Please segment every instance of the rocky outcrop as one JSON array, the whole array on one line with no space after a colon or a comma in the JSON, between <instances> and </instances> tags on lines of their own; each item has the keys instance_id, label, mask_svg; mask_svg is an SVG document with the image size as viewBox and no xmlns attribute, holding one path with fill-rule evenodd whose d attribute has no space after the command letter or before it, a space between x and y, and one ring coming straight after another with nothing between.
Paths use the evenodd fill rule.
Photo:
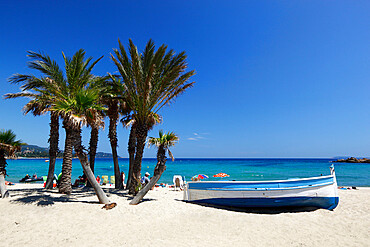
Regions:
<instances>
[{"instance_id":1,"label":"rocky outcrop","mask_svg":"<svg viewBox=\"0 0 370 247\"><path fill-rule=\"evenodd\" d=\"M345 159L339 159L335 161L332 162L347 163L370 163L370 159L365 158L359 159L352 157Z\"/></svg>"}]
</instances>

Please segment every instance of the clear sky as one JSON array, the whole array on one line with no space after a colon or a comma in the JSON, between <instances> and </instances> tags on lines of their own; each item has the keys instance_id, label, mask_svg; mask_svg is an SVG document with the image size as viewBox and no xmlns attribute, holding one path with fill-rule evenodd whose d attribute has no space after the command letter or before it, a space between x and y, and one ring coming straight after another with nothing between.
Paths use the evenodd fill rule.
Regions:
<instances>
[{"instance_id":1,"label":"clear sky","mask_svg":"<svg viewBox=\"0 0 370 247\"><path fill-rule=\"evenodd\" d=\"M185 50L188 55L189 68L197 71L195 87L189 90L172 105L162 110L164 122L150 132L149 136L158 136L158 129L175 131L180 137L180 142L172 151L176 157L329 157L340 155L370 156L370 1L204 1L167 1L0 1L0 94L19 91L18 86L9 84L6 79L14 73L33 73L26 67L28 50L45 52L62 64L61 52L71 55L80 48L85 49L88 56L98 57L104 55L104 59L98 63L93 72L99 76L116 70L108 55L118 46L118 37L126 44L130 37L141 51L148 39L152 38L158 46L164 43L177 51ZM13 129L19 137L28 143L46 147L49 131L49 116L37 117L23 115L21 110L26 100L8 100L0 99L0 128ZM118 129L119 139L119 155L126 157L128 131L120 125ZM105 129L99 141L99 151L111 152ZM145 149L145 157L155 157L155 149ZM87 146L89 129L84 129L84 142ZM61 127L61 148L64 143L64 131Z\"/></svg>"}]
</instances>

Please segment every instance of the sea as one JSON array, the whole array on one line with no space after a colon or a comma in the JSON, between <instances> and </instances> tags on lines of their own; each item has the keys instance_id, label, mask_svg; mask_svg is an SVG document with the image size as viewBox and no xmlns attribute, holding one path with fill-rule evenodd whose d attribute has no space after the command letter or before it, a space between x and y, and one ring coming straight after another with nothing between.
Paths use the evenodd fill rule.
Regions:
<instances>
[{"instance_id":1,"label":"sea","mask_svg":"<svg viewBox=\"0 0 370 247\"><path fill-rule=\"evenodd\" d=\"M168 160L166 164L167 168L163 174L159 182L172 184L173 175L182 175L188 181L194 176L198 174L204 174L208 176L208 181L226 180L249 181L275 180L301 178L324 175L330 175L329 169L332 159L275 159L271 158L267 159L213 159L179 158L174 161ZM360 163L334 163L336 172L337 180L339 186L370 186L370 164ZM32 175L36 173L39 176L46 176L48 172L48 168L49 164L46 159L19 159L15 160L7 160L8 164L7 169L8 176L6 180L16 183L27 174ZM114 175L113 162L111 158L101 158L95 160L95 175L106 175L110 176ZM147 171L152 175L157 162L156 159L143 159L142 164L142 175ZM78 159L74 159L72 166L72 182L79 176L83 174L82 168ZM128 174L128 159L119 158L120 170ZM62 159L57 159L56 163L55 172L57 174L61 173ZM223 172L229 175L229 177L223 178L214 178L213 175Z\"/></svg>"}]
</instances>

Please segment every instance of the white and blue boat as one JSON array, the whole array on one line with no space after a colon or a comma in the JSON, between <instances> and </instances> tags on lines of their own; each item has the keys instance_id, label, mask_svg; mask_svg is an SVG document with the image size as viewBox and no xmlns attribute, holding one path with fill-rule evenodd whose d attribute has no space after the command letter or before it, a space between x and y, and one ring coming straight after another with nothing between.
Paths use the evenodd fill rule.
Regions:
<instances>
[{"instance_id":1,"label":"white and blue boat","mask_svg":"<svg viewBox=\"0 0 370 247\"><path fill-rule=\"evenodd\" d=\"M253 208L266 207L309 207L322 208L332 210L338 205L339 199L337 189L337 184L335 175L334 166L329 167L332 175L307 178L287 180L265 181L207 181L187 182L184 192L184 200L189 202L202 203L225 206L236 207L249 207Z\"/></svg>"}]
</instances>

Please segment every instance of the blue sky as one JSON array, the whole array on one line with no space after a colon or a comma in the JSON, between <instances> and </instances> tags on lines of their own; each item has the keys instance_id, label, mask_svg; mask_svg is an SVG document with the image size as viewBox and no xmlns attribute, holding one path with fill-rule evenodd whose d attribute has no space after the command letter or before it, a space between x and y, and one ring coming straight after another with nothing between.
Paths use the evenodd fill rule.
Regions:
<instances>
[{"instance_id":1,"label":"blue sky","mask_svg":"<svg viewBox=\"0 0 370 247\"><path fill-rule=\"evenodd\" d=\"M130 37L141 51L148 39L152 38L158 46L163 43L178 51L186 50L188 57L189 69L196 69L195 86L162 111L164 122L149 133L155 137L160 129L175 131L180 137L180 142L172 151L176 157L329 157L340 155L370 156L370 24L370 1L213 1L0 1L0 94L19 91L18 86L9 84L6 79L14 73L33 73L27 67L26 50L43 51L62 64L61 52L71 55L80 48L86 49L87 55L96 58L104 55L104 59L95 66L94 74L101 75L117 71L108 56L118 45L118 37L126 44ZM26 143L47 146L49 117L24 116L21 110L26 100L0 100L0 128L13 129ZM126 157L128 130L119 125L119 155ZM99 151L111 152L105 129L99 142ZM145 149L145 157L155 157L155 149ZM89 129L84 129L84 144L88 143ZM64 136L61 128L63 148Z\"/></svg>"}]
</instances>

